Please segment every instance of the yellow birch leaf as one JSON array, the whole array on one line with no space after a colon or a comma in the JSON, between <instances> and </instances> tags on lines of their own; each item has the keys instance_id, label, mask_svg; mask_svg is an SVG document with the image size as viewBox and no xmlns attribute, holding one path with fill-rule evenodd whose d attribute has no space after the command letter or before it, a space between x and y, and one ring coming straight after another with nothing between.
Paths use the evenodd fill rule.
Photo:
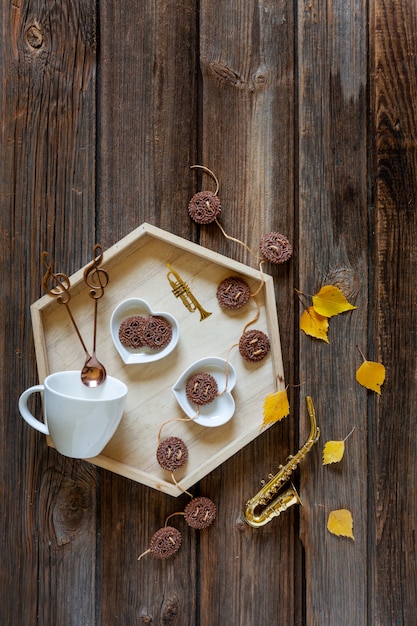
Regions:
<instances>
[{"instance_id":1,"label":"yellow birch leaf","mask_svg":"<svg viewBox=\"0 0 417 626\"><path fill-rule=\"evenodd\" d=\"M327 529L333 534L350 538L354 540L353 529L353 520L352 515L350 511L346 509L338 509L330 512L328 518Z\"/></svg>"},{"instance_id":2,"label":"yellow birch leaf","mask_svg":"<svg viewBox=\"0 0 417 626\"><path fill-rule=\"evenodd\" d=\"M344 439L340 441L329 441L325 444L323 452L323 465L340 462L343 457L345 448L345 444Z\"/></svg>"},{"instance_id":3,"label":"yellow birch leaf","mask_svg":"<svg viewBox=\"0 0 417 626\"><path fill-rule=\"evenodd\" d=\"M289 414L290 410L289 402L286 389L269 394L264 398L263 416L264 416L262 428L281 420Z\"/></svg>"},{"instance_id":4,"label":"yellow birch leaf","mask_svg":"<svg viewBox=\"0 0 417 626\"><path fill-rule=\"evenodd\" d=\"M305 310L301 316L300 321L300 329L303 330L306 334L329 343L328 337L327 335L329 326L328 317L321 315L311 306Z\"/></svg>"},{"instance_id":5,"label":"yellow birch leaf","mask_svg":"<svg viewBox=\"0 0 417 626\"><path fill-rule=\"evenodd\" d=\"M332 463L340 462L343 457L345 449L345 442L355 430L355 427L353 427L349 434L345 438L344 440L334 440L326 442L323 452L323 465L326 465Z\"/></svg>"},{"instance_id":6,"label":"yellow birch leaf","mask_svg":"<svg viewBox=\"0 0 417 626\"><path fill-rule=\"evenodd\" d=\"M342 292L338 287L331 285L327 285L322 287L318 293L312 297L313 306L316 312L322 316L331 317L350 310L356 309L357 307L349 303L348 301Z\"/></svg>"},{"instance_id":7,"label":"yellow birch leaf","mask_svg":"<svg viewBox=\"0 0 417 626\"><path fill-rule=\"evenodd\" d=\"M372 390L381 395L381 387L385 379L385 368L383 364L376 362L364 360L360 367L356 370L356 378L357 382L368 389Z\"/></svg>"}]
</instances>

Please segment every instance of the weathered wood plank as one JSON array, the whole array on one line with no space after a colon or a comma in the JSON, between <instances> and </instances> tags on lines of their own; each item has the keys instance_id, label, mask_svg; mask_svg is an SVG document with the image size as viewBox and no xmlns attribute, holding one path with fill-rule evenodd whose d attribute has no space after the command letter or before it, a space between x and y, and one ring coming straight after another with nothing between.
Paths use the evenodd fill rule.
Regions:
<instances>
[{"instance_id":1,"label":"weathered wood plank","mask_svg":"<svg viewBox=\"0 0 417 626\"><path fill-rule=\"evenodd\" d=\"M380 398L376 404L376 418L371 430L369 453L372 491L370 529L375 556L375 562L371 600L371 623L379 625L405 625L415 622L415 600L417 593L415 546L417 499L416 447L417 435L415 408L417 402L416 367L416 343L417 307L415 283L416 265L417 127L416 34L417 24L417 6L411 2L392 3L379 1L372 5L371 22L371 99L374 166L373 172L375 207L375 265L373 293L375 299L374 348L372 356L386 365L386 381Z\"/></svg>"},{"instance_id":2,"label":"weathered wood plank","mask_svg":"<svg viewBox=\"0 0 417 626\"><path fill-rule=\"evenodd\" d=\"M299 288L306 294L315 294L323 284L336 284L359 309L330 320L329 345L301 334L299 359L300 379L304 383L303 394L312 396L321 430L321 441L310 453L302 468L302 487L301 534L305 549L306 625L331 624L349 625L366 623L368 570L367 507L368 498L367 473L367 392L355 382L355 372L360 362L357 344L368 351L373 349L367 342L368 287L366 116L366 7L363 1L326 3L318 2L298 2L299 130ZM355 541L338 538L325 530L330 510L349 508L353 514ZM344 438L353 426L355 430L349 441L344 459L339 465L323 467L320 462L323 445L327 440ZM300 433L307 433L305 406L300 406Z\"/></svg>"},{"instance_id":3,"label":"weathered wood plank","mask_svg":"<svg viewBox=\"0 0 417 626\"><path fill-rule=\"evenodd\" d=\"M1 349L2 454L1 459L2 523L7 532L7 543L2 551L1 586L3 590L1 613L2 623L39 623L92 624L95 616L95 470L83 463L66 460L47 448L44 438L30 429L18 415L17 398L23 389L37 382L29 306L41 293L40 250L49 249L63 270L71 274L85 260L94 236L95 73L95 2L32 3L23 1L2 4L1 63L2 67L1 201L0 228L3 237L1 273L2 306L0 312L2 328Z\"/></svg>"},{"instance_id":4,"label":"weathered wood plank","mask_svg":"<svg viewBox=\"0 0 417 626\"><path fill-rule=\"evenodd\" d=\"M192 186L188 168L195 161L197 152L197 122L198 117L196 47L197 6L190 0L179 4L173 3L147 2L145 6L132 0L122 5L105 2L101 5L100 20L101 66L98 97L100 103L99 116L100 143L98 154L98 222L101 239L107 247L145 221L188 238L195 237L195 230L186 216L187 202Z\"/></svg>"},{"instance_id":5,"label":"weathered wood plank","mask_svg":"<svg viewBox=\"0 0 417 626\"><path fill-rule=\"evenodd\" d=\"M0 175L1 179L0 328L0 375L1 419L0 506L3 522L0 617L3 624L110 624L157 623L190 626L219 624L408 625L415 619L416 427L414 423L416 351L415 241L416 153L416 7L408 1L297 2L195 2L173 3L50 2L17 0L2 5ZM291 391L291 415L226 462L191 491L212 497L219 509L215 526L200 534L188 528L180 516L173 519L183 533L183 546L173 561L137 560L157 528L189 501L185 495L176 499L85 463L62 458L19 418L17 407L18 394L37 379L28 305L41 295L40 250L49 249L60 269L70 274L88 261L96 237L106 249L145 220L249 264L257 264L242 246L226 240L216 226L196 227L187 216L188 199L200 186L212 188L212 180L188 168L199 161L212 168L219 178L224 230L256 250L262 233L280 229L295 243L295 256L287 266L264 269L275 276L286 382L303 386ZM323 437L301 465L301 495L304 503L258 531L243 524L242 507L265 476L304 442L308 428L303 396L312 395ZM330 320L330 346L300 335L293 286L311 294L328 281L340 286L359 309ZM388 375L380 398L358 386L353 377L360 360L357 343L368 357L385 363ZM326 531L327 511L343 506L353 512L355 542L332 536ZM321 467L321 452L325 440L344 437L354 425L343 462L336 467ZM96 92L96 39L100 46L100 73ZM197 73L200 42L201 80ZM96 12L101 30L96 37Z\"/></svg>"},{"instance_id":6,"label":"weathered wood plank","mask_svg":"<svg viewBox=\"0 0 417 626\"><path fill-rule=\"evenodd\" d=\"M202 163L214 171L219 179L222 210L220 221L228 234L241 240L258 255L260 238L267 232L278 230L293 240L295 136L295 112L294 5L288 2L256 2L234 3L203 0L201 4L200 32L201 66L203 82L200 100L202 109L201 153ZM242 519L244 502L259 489L261 479L278 470L278 466L294 448L294 418L290 418L263 435L203 481L200 486L201 492L215 499L219 512L216 528L202 535L200 540L201 624L292 624L300 621L302 604L295 583L300 546L296 537L296 512L292 511L260 529L249 528ZM291 356L293 352L293 263L279 267L265 266L265 270L276 277L278 310L287 383L294 381ZM254 266L258 262L242 247L224 238L216 225L200 228L201 243ZM196 189L214 189L213 181L204 174L200 186L195 175Z\"/></svg>"},{"instance_id":7,"label":"weathered wood plank","mask_svg":"<svg viewBox=\"0 0 417 626\"><path fill-rule=\"evenodd\" d=\"M100 142L98 148L98 217L100 238L107 247L145 221L189 239L195 238L197 229L187 217L187 207L193 184L189 169L197 155L197 5L191 0L185 2L101 3L100 19L101 64L99 98ZM100 491L100 580L101 624L155 623L191 626L197 623L198 587L196 532L190 530L179 516L171 522L183 532L183 545L175 558L162 562L147 554L138 564L137 557L148 548L152 535L163 525L168 515L183 510L189 497L174 498L115 475L103 473Z\"/></svg>"}]
</instances>

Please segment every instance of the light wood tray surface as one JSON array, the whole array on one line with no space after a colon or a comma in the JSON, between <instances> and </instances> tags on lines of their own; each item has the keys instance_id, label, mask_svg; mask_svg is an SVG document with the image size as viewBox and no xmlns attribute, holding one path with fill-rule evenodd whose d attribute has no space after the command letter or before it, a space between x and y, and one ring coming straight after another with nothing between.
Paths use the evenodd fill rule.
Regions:
<instances>
[{"instance_id":1,"label":"light wood tray surface","mask_svg":"<svg viewBox=\"0 0 417 626\"><path fill-rule=\"evenodd\" d=\"M271 342L271 352L263 362L251 364L243 360L234 344L238 342L245 325L256 316L257 308L253 299L240 311L226 312L220 308L216 296L217 285L228 276L237 275L246 279L253 293L260 284L262 278L259 271L145 223L104 253L103 267L108 272L110 280L98 309L97 357L105 364L108 374L119 378L128 385L129 391L124 414L120 426L101 455L88 460L96 465L174 496L181 495L181 490L173 484L170 474L159 466L156 457L158 431L166 420L185 417L170 389L183 371L196 360L211 356L229 358L236 370L237 382L232 393L236 404L235 416L224 426L209 428L186 421L175 421L163 427L162 436L174 435L183 439L189 449L189 459L185 467L175 473L175 479L186 490L259 435L263 419L263 402L267 394L284 387L283 367L272 277L264 274L265 285L256 297L260 307L259 319L248 328L266 332ZM125 365L115 347L110 334L110 318L115 307L122 301L132 297L147 300L153 312L168 312L178 320L180 332L178 345L167 357L151 363ZM41 383L50 372L82 368L85 355L64 307L48 294L31 305L31 311L39 378ZM83 267L71 277L71 310L87 346L91 348L93 332L93 302L83 281ZM188 284L193 295L211 315L201 322L199 311L189 312L180 299L173 295L167 276L169 263ZM57 271L64 271L55 259ZM48 436L48 444L53 445Z\"/></svg>"}]
</instances>

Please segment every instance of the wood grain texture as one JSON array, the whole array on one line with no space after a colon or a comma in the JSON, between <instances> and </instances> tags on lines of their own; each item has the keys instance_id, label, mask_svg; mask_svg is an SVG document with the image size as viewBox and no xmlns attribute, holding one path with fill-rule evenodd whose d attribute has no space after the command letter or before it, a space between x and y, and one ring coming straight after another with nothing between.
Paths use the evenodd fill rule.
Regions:
<instances>
[{"instance_id":1,"label":"wood grain texture","mask_svg":"<svg viewBox=\"0 0 417 626\"><path fill-rule=\"evenodd\" d=\"M195 231L185 213L192 185L188 167L197 159L197 50L196 46L197 6L190 0L180 3L150 1L145 5L130 0L122 5L105 2L101 5L100 20L100 34L99 119L100 143L97 159L98 181L98 213L99 235L103 244L107 247L145 221L185 237L193 238Z\"/></svg>"},{"instance_id":2,"label":"wood grain texture","mask_svg":"<svg viewBox=\"0 0 417 626\"><path fill-rule=\"evenodd\" d=\"M415 548L416 504L416 295L413 281L416 267L417 105L416 53L417 9L409 0L336 0L332 3L279 0L148 2L14 0L2 3L0 51L1 108L0 163L1 197L0 328L1 371L0 494L2 564L0 615L2 624L114 625L161 624L168 626L275 626L408 626L415 622L416 573ZM49 249L61 271L71 274L87 262L97 240L107 249L145 221L257 268L257 261L240 244L226 239L216 225L196 226L186 213L190 197L201 188L213 189L213 180L189 167L197 162L212 168L220 180L221 222L226 232L257 251L261 235L274 229L285 233L294 244L294 257L286 266L264 268L274 275L286 383L290 384L291 416L268 430L199 482L191 492L213 498L219 512L214 526L200 533L188 527L180 515L170 519L183 533L183 546L174 559L160 562L148 555L137 560L169 515L183 511L189 496L175 498L84 462L63 458L21 420L17 407L19 393L37 380L29 305L41 296L41 250ZM308 432L304 395L313 397L322 436L294 476L304 502L261 529L251 529L243 522L242 507L267 475L303 444ZM300 334L298 323L302 309L293 287L313 295L324 283L338 284L358 309L330 320L329 346ZM357 385L354 375L361 361L357 344L369 358L384 362L388 372L380 398ZM330 535L326 529L328 511L343 506L353 511L355 542ZM344 438L355 425L341 464L324 468L320 461L325 440Z\"/></svg>"},{"instance_id":3,"label":"wood grain texture","mask_svg":"<svg viewBox=\"0 0 417 626\"><path fill-rule=\"evenodd\" d=\"M1 187L2 191L1 230L2 235L1 294L2 354L1 371L2 433L1 487L2 491L2 526L6 535L1 572L1 616L4 623L35 623L90 624L94 622L96 509L95 470L49 452L37 434L25 425L18 414L17 403L20 392L37 380L30 320L29 306L40 294L41 276L40 251L47 248L70 273L86 260L86 254L93 241L95 218L94 172L95 142L95 6L93 2L21 2L2 4L1 76L2 82Z\"/></svg>"},{"instance_id":4,"label":"wood grain texture","mask_svg":"<svg viewBox=\"0 0 417 626\"><path fill-rule=\"evenodd\" d=\"M203 84L200 98L202 111L201 148L202 163L212 169L219 179L222 210L220 221L227 234L243 241L258 255L260 239L267 232L280 231L293 240L294 216L295 104L294 5L288 2L257 2L233 3L202 0L201 5L200 32L200 59ZM293 511L266 527L254 530L241 521L244 502L256 492L270 471L275 472L295 446L294 428L297 422L293 417L275 427L202 481L202 490L216 496L219 512L216 532L202 535L200 543L202 609L200 617L202 625L219 624L274 623L291 624L301 620L302 603L295 582L300 562L300 548L295 531L297 514ZM293 263L279 267L268 265L264 269L275 276L286 382L295 382L290 356L293 350ZM259 262L241 246L224 238L215 225L199 229L202 244L255 266ZM214 189L213 182L205 173L199 181L195 174L196 189ZM271 567L280 563L279 576L271 576Z\"/></svg>"},{"instance_id":5,"label":"wood grain texture","mask_svg":"<svg viewBox=\"0 0 417 626\"><path fill-rule=\"evenodd\" d=\"M367 611L368 553L367 518L368 514L367 455L367 419L369 410L367 392L355 382L355 372L361 361L356 345L371 349L367 342L368 284L366 140L366 14L362 2L333 2L330 6L319 2L300 3L299 7L298 36L299 79L299 289L306 294L315 294L324 284L336 284L359 309L330 320L329 345L301 335L299 356L300 378L305 384L303 394L310 395L316 407L318 424L321 429L321 442L312 451L302 467L302 485L301 534L305 550L306 602L306 624L310 626L322 624L362 624ZM328 512L340 508L350 509L353 513L355 541L343 540L326 531ZM354 425L355 431L347 445L348 449L342 464L322 468L321 459L322 447L327 440L344 438ZM307 432L302 409L300 433Z\"/></svg>"},{"instance_id":6,"label":"wood grain texture","mask_svg":"<svg viewBox=\"0 0 417 626\"><path fill-rule=\"evenodd\" d=\"M415 619L415 601L417 590L415 543L417 498L416 450L417 433L414 415L417 396L416 377L416 338L415 333L417 308L414 278L416 270L416 251L417 121L417 86L415 73L417 13L415 3L392 3L376 2L371 15L372 72L371 77L372 135L374 139L375 265L373 288L375 308L374 353L387 367L386 385L376 408L374 425L370 433L369 456L373 455L371 478L372 498L371 505L370 534L375 552L372 601L372 621L379 626L412 623Z\"/></svg>"},{"instance_id":7,"label":"wood grain texture","mask_svg":"<svg viewBox=\"0 0 417 626\"><path fill-rule=\"evenodd\" d=\"M99 116L100 142L98 156L98 219L100 240L108 247L145 221L189 239L195 238L197 230L188 219L187 207L192 188L189 166L196 160L197 144L197 7L192 0L184 2L102 3L100 15L101 65L99 83ZM138 555L148 548L151 537L165 522L167 516L184 508L187 499L168 497L118 476L108 475L101 483L100 511L102 540L100 544L100 619L103 624L149 623L192 625L196 623L198 592L195 584L198 579L196 533L187 531L186 525L178 518L184 544L176 559L162 563L148 555L138 563Z\"/></svg>"}]
</instances>

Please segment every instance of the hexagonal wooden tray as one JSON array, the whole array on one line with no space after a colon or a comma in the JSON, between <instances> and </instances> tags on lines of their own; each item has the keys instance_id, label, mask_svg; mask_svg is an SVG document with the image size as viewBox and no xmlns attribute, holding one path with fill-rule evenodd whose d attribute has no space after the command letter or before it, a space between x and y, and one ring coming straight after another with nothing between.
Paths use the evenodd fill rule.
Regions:
<instances>
[{"instance_id":1,"label":"hexagonal wooden tray","mask_svg":"<svg viewBox=\"0 0 417 626\"><path fill-rule=\"evenodd\" d=\"M110 280L98 309L97 356L105 364L108 374L120 378L128 385L129 391L122 423L102 454L87 461L173 496L181 495L181 491L172 481L170 474L159 466L156 460L157 436L161 425L169 419L185 417L177 403L171 388L181 373L195 360L210 356L229 358L237 373L237 382L233 392L236 405L235 416L224 426L207 428L188 421L174 421L163 427L162 436L174 435L183 438L189 450L188 463L174 475L182 489L187 489L205 476L260 434L263 417L264 396L276 389L285 388L273 280L271 276L264 274L265 283L257 298L260 308L259 319L249 327L263 330L270 337L271 351L264 361L252 364L243 360L236 346L245 326L256 314L257 308L253 298L241 311L226 312L219 306L216 296L217 285L227 276L237 275L246 279L253 293L259 286L262 278L259 271L148 224L144 223L104 253L102 268L107 270ZM162 311L170 313L177 319L180 329L179 343L170 355L161 360L147 364L125 365L113 344L109 329L111 314L118 303L130 297L144 298L155 312ZM64 307L48 294L31 305L31 311L36 354L40 382L51 372L82 368L85 355ZM71 277L71 309L86 344L91 349L93 329L93 302L83 281L83 267ZM201 322L198 311L190 312L179 298L175 297L167 277L167 262L187 282L193 295L211 315ZM56 271L64 271L55 258Z\"/></svg>"}]
</instances>

